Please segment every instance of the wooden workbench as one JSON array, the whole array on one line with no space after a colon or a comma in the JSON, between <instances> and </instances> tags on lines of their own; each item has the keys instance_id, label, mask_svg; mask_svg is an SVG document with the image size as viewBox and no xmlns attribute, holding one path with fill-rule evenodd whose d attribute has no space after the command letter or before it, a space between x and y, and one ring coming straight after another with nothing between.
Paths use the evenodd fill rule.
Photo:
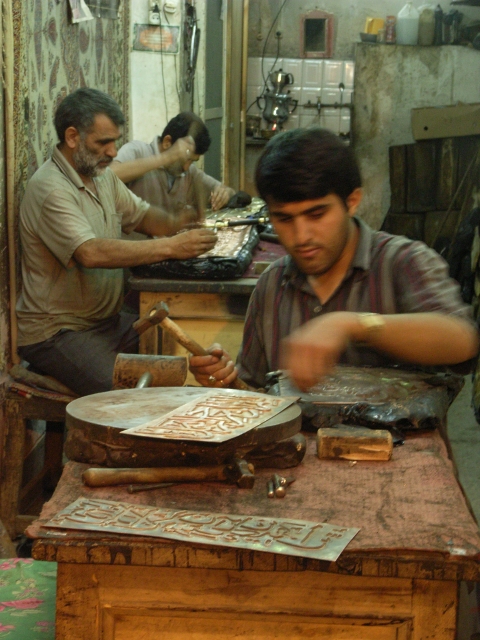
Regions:
<instances>
[{"instance_id":1,"label":"wooden workbench","mask_svg":"<svg viewBox=\"0 0 480 640\"><path fill-rule=\"evenodd\" d=\"M89 489L81 485L80 476L86 465L69 462L52 500L46 504L39 520L26 532L35 539L33 554L36 559L58 561L57 640L124 640L128 639L171 640L189 636L197 639L242 637L258 640L317 638L369 640L454 640L460 580L480 580L480 537L455 476L442 439L437 432L409 436L404 446L396 448L390 462L357 462L319 460L315 455L315 437L308 436L308 452L301 466L291 470L296 479L283 500L266 498L265 482L272 471L260 470L253 491L218 483L183 485L131 495L123 488ZM361 528L335 563L186 542L103 533L48 530L41 525L81 495L179 509L293 518Z\"/></svg>"},{"instance_id":2,"label":"wooden workbench","mask_svg":"<svg viewBox=\"0 0 480 640\"><path fill-rule=\"evenodd\" d=\"M252 262L242 278L235 280L177 280L162 278L130 276L129 281L130 289L139 293L139 315L147 313L151 307L161 301L165 301L169 305L170 316L176 322L201 345L206 347L216 342L220 343L235 360L241 344L244 320L250 296L258 280L259 272L255 267L260 262L264 264L272 262L286 253L282 246L269 242L261 241L253 253ZM158 328L153 328L140 336L140 354L186 355L186 351Z\"/></svg>"},{"instance_id":3,"label":"wooden workbench","mask_svg":"<svg viewBox=\"0 0 480 640\"><path fill-rule=\"evenodd\" d=\"M170 311L169 315L185 331L201 345L207 347L215 342L219 343L235 358L241 344L244 320L250 296L257 282L257 278L244 278L228 281L196 281L133 277L129 279L130 289L139 291L139 312L141 316L147 313L151 307L161 301L166 302ZM139 352L145 354L186 355L186 350L173 340L169 333L153 328L141 335Z\"/></svg>"}]
</instances>

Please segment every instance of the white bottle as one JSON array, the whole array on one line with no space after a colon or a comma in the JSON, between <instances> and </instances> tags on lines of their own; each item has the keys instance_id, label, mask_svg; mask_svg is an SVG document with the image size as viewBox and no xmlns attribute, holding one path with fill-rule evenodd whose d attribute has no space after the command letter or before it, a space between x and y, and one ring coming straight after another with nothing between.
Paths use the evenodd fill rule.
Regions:
<instances>
[{"instance_id":1,"label":"white bottle","mask_svg":"<svg viewBox=\"0 0 480 640\"><path fill-rule=\"evenodd\" d=\"M419 18L419 13L413 6L413 4L410 0L400 11L397 16L396 29L396 43L403 45L414 45L418 44Z\"/></svg>"}]
</instances>

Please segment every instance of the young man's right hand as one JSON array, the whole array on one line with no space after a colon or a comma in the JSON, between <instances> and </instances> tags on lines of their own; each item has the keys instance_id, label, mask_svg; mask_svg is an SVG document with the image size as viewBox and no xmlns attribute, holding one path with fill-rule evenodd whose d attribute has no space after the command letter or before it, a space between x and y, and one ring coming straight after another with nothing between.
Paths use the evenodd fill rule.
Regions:
<instances>
[{"instance_id":1,"label":"young man's right hand","mask_svg":"<svg viewBox=\"0 0 480 640\"><path fill-rule=\"evenodd\" d=\"M207 349L210 355L204 356L191 356L189 362L189 368L195 378L202 386L223 388L229 386L237 377L237 371L229 354L219 344L215 344Z\"/></svg>"},{"instance_id":2,"label":"young man's right hand","mask_svg":"<svg viewBox=\"0 0 480 640\"><path fill-rule=\"evenodd\" d=\"M174 236L170 237L169 240L172 252L171 259L187 259L196 257L211 250L216 244L218 237L216 233L211 229L205 228L200 228L187 231L183 231Z\"/></svg>"},{"instance_id":3,"label":"young man's right hand","mask_svg":"<svg viewBox=\"0 0 480 640\"><path fill-rule=\"evenodd\" d=\"M169 165L177 162L183 165L190 161L192 161L195 153L195 144L194 139L190 136L177 139L168 150L162 152L163 159L162 166L166 166L168 168ZM168 160L167 164L164 160Z\"/></svg>"}]
</instances>

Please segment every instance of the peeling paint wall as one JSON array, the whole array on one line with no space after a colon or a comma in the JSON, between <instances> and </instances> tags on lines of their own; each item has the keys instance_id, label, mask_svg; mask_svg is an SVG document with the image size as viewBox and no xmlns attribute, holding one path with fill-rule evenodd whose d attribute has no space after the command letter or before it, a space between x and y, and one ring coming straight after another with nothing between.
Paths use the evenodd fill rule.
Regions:
<instances>
[{"instance_id":1,"label":"peeling paint wall","mask_svg":"<svg viewBox=\"0 0 480 640\"><path fill-rule=\"evenodd\" d=\"M413 108L451 105L458 101L469 102L480 102L480 51L460 46L420 47L358 44L356 54L355 87L355 108L353 116L353 144L360 162L365 192L360 215L375 227L379 228L388 210L390 202L389 163L388 150L390 146L414 143L411 127L411 112Z\"/></svg>"},{"instance_id":2,"label":"peeling paint wall","mask_svg":"<svg viewBox=\"0 0 480 640\"><path fill-rule=\"evenodd\" d=\"M180 36L179 53L161 53L149 51L139 51L133 49L135 25L148 23L149 5L146 0L130 0L131 14L130 37L130 69L131 91L131 108L130 139L141 140L145 142L151 142L155 135L162 132L169 119L175 116L180 110L180 87L184 84L182 63L183 41ZM183 31L181 7L183 3L179 2L177 10L168 17L171 25L180 25ZM166 21L162 12L162 20Z\"/></svg>"}]
</instances>

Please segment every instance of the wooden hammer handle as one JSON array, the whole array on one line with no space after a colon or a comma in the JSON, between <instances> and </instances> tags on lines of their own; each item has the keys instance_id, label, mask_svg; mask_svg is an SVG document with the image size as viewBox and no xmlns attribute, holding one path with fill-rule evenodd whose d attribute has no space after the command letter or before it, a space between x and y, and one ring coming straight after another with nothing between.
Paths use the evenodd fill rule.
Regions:
<instances>
[{"instance_id":1,"label":"wooden hammer handle","mask_svg":"<svg viewBox=\"0 0 480 640\"><path fill-rule=\"evenodd\" d=\"M124 484L140 484L170 482L226 481L225 466L204 466L206 467L188 468L177 467L165 468L140 468L136 469L126 468L109 469L103 468L91 468L86 470L82 475L83 482L88 486L95 487L110 486Z\"/></svg>"},{"instance_id":2,"label":"wooden hammer handle","mask_svg":"<svg viewBox=\"0 0 480 640\"><path fill-rule=\"evenodd\" d=\"M174 337L177 342L193 355L200 356L210 355L209 352L187 334L173 321L167 317L159 324ZM241 390L250 391L252 390L244 381L237 377L231 384L232 387Z\"/></svg>"}]
</instances>

